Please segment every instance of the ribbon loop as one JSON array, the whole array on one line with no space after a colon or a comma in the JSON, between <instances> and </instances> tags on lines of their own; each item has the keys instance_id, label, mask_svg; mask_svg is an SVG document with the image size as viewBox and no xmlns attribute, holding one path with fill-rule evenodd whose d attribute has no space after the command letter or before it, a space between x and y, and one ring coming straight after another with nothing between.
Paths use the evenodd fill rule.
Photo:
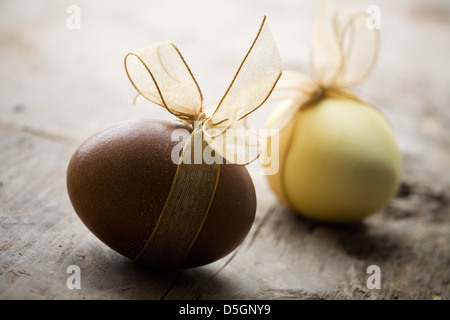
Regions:
<instances>
[{"instance_id":1,"label":"ribbon loop","mask_svg":"<svg viewBox=\"0 0 450 320\"><path fill-rule=\"evenodd\" d=\"M204 129L208 144L223 157L236 164L245 165L255 160L261 152L259 141L255 134L247 129L244 119L263 104L271 94L282 73L281 58L272 35L264 17L262 24L255 39L226 92L209 121ZM217 132L224 132L218 136Z\"/></svg>"},{"instance_id":2,"label":"ribbon loop","mask_svg":"<svg viewBox=\"0 0 450 320\"><path fill-rule=\"evenodd\" d=\"M358 83L369 74L374 65L378 51L378 30L367 25L368 18L367 14L351 9L346 8L335 10L329 3L329 1L324 1L321 9L316 20L312 43L311 61L315 80L326 87L347 87Z\"/></svg>"},{"instance_id":3,"label":"ribbon loop","mask_svg":"<svg viewBox=\"0 0 450 320\"><path fill-rule=\"evenodd\" d=\"M171 113L181 119L191 123L198 118L203 111L203 98L199 87L184 59L178 49L170 41L164 41L128 54L125 58L125 69L130 80L139 93L145 98L159 105L164 107Z\"/></svg>"},{"instance_id":4,"label":"ribbon loop","mask_svg":"<svg viewBox=\"0 0 450 320\"><path fill-rule=\"evenodd\" d=\"M252 45L240 66L230 85L212 116L213 123L221 122L223 119L230 118L234 121L239 121L255 110L263 104L270 94L275 84L281 75L281 59L272 35L264 17L264 19L258 33Z\"/></svg>"}]
</instances>

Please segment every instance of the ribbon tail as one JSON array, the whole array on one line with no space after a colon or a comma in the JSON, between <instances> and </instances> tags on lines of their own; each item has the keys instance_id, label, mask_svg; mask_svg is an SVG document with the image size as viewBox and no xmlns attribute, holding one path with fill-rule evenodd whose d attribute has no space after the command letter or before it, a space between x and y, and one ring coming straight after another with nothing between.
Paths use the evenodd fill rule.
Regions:
<instances>
[{"instance_id":1,"label":"ribbon tail","mask_svg":"<svg viewBox=\"0 0 450 320\"><path fill-rule=\"evenodd\" d=\"M224 158L227 163L231 163L237 165L242 165L244 166L256 160L261 153L261 146L260 139L257 133L253 130L246 128L245 121L240 121L232 127L219 135L213 137L209 135L212 130L205 132L205 139L212 149L223 158Z\"/></svg>"}]
</instances>

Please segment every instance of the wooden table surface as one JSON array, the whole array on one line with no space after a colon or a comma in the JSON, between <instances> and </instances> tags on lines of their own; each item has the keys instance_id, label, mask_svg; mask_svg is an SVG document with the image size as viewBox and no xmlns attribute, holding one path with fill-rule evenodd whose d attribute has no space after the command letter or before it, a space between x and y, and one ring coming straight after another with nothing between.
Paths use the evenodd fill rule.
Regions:
<instances>
[{"instance_id":1,"label":"wooden table surface","mask_svg":"<svg viewBox=\"0 0 450 320\"><path fill-rule=\"evenodd\" d=\"M381 16L381 42L379 59L372 74L354 89L359 96L380 108L394 127L402 153L404 165L401 189L386 208L358 224L338 226L316 223L297 216L278 202L256 164L248 165L259 197L255 222L247 238L235 252L212 264L194 269L162 272L137 266L102 243L80 221L70 204L65 185L65 171L69 160L76 147L92 134L119 122L135 118L174 119L164 110L146 101L132 105L135 92L125 74L123 60L126 53L161 40L171 40L179 47L196 77L208 103L212 105L221 98L255 35L263 16L266 15L282 56L284 69L291 69L310 74L309 44L314 16L318 8L318 1L200 1L129 1L127 5L118 1L0 1L0 299L450 299L450 82L448 56L450 49L450 6L448 0L348 1L344 3L364 11L370 5L379 5ZM381 289L371 289L366 286L369 265L379 265L381 274ZM70 290L66 284L70 265L80 266L81 288ZM76 5L80 10L80 29L67 28L69 5ZM256 125L267 117L269 110L263 108L250 120Z\"/></svg>"}]
</instances>

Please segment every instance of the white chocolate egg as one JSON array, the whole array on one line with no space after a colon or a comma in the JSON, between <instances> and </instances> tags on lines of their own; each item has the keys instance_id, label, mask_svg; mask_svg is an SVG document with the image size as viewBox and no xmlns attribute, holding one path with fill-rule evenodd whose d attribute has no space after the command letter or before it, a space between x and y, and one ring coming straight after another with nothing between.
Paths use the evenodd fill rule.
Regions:
<instances>
[{"instance_id":1,"label":"white chocolate egg","mask_svg":"<svg viewBox=\"0 0 450 320\"><path fill-rule=\"evenodd\" d=\"M272 161L278 157L278 173L267 176L270 185L281 201L298 213L311 219L329 222L352 222L359 221L383 208L395 194L401 178L401 155L392 129L383 115L371 105L345 97L327 95L327 96L297 112L288 125L280 131L278 145L272 145L270 152L264 151L263 155L271 154ZM282 110L275 109L272 118ZM271 146L270 141L264 145Z\"/></svg>"}]
</instances>

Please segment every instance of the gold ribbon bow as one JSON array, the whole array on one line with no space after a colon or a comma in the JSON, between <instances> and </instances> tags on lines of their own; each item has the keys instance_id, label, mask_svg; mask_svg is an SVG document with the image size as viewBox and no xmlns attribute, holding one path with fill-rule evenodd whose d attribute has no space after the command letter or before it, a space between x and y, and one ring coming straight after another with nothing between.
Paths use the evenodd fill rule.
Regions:
<instances>
[{"instance_id":1,"label":"gold ribbon bow","mask_svg":"<svg viewBox=\"0 0 450 320\"><path fill-rule=\"evenodd\" d=\"M250 49L241 64L226 92L219 103L214 113L210 116L205 116L202 93L192 73L177 47L169 41L160 42L127 55L125 59L125 66L128 77L141 96L165 108L183 122L194 126L195 122L201 124L205 139L209 146L229 162L239 165L245 165L256 159L260 153L260 140L247 129L244 121L245 117L261 106L270 95L282 73L281 59L269 28L265 16L258 33Z\"/></svg>"},{"instance_id":2,"label":"gold ribbon bow","mask_svg":"<svg viewBox=\"0 0 450 320\"><path fill-rule=\"evenodd\" d=\"M285 71L277 86L275 94L276 99L282 100L281 108L283 108L278 117L273 118L266 127L281 129L285 127L299 110L328 94L336 94L345 96L353 99L361 100L347 88L351 86L360 83L371 71L375 63L378 51L379 34L376 28L370 28L368 24L368 17L366 13L347 8L335 9L330 5L328 1L324 1L315 22L311 48L311 61L313 73L313 80L300 73L293 71Z\"/></svg>"},{"instance_id":3,"label":"gold ribbon bow","mask_svg":"<svg viewBox=\"0 0 450 320\"><path fill-rule=\"evenodd\" d=\"M368 16L364 13L349 9L342 9L336 10L332 8L328 1L323 1L314 26L311 50L311 61L313 73L313 79L295 71L285 71L270 99L281 100L276 113L266 124L266 129L277 129L287 138L279 143L284 146L269 152L273 158L284 161L292 143L295 125L292 121L301 110L327 96L337 95L364 102L347 88L362 81L370 72L374 65L378 49L378 30L368 27ZM274 174L266 176L272 184L279 186L280 194L277 194L283 202L289 205L290 203L285 191L283 164L278 163L280 170Z\"/></svg>"},{"instance_id":4,"label":"gold ribbon bow","mask_svg":"<svg viewBox=\"0 0 450 320\"><path fill-rule=\"evenodd\" d=\"M129 54L125 58L125 66L128 77L141 96L165 108L185 124L192 125L193 130L183 150L170 191L156 224L144 246L134 260L155 267L169 268L190 267L188 256L202 229L215 195L220 176L220 162L217 153L229 162L239 165L244 165L256 159L260 153L259 139L248 131L245 125L245 117L261 106L268 98L281 75L281 59L278 51L264 17L262 24L255 39L226 92L212 116L205 116L202 93L190 69L176 46L169 41L161 42ZM203 157L203 152L208 145L216 152L215 162L207 163ZM191 154L200 152L202 160L191 164ZM193 148L199 144L202 149Z\"/></svg>"}]
</instances>

